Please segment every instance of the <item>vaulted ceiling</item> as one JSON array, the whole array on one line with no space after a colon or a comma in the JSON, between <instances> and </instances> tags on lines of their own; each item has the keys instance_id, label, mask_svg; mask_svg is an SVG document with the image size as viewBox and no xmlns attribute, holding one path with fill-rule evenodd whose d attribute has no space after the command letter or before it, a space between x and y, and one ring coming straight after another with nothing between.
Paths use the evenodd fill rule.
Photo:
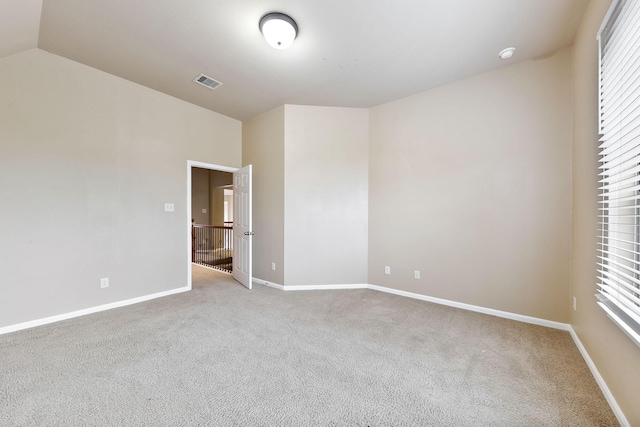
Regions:
<instances>
[{"instance_id":1,"label":"vaulted ceiling","mask_svg":"<svg viewBox=\"0 0 640 427\"><path fill-rule=\"evenodd\" d=\"M371 107L519 61L543 57L571 44L589 0L304 0L187 0L1 0L0 5L0 57L37 47L240 120L252 117L285 103L353 107ZM258 27L260 17L271 11L285 12L297 21L300 31L294 45L286 50L274 50L264 41ZM213 92L192 81L200 72L224 83ZM499 60L498 51L510 46L518 48L510 61Z\"/></svg>"}]
</instances>

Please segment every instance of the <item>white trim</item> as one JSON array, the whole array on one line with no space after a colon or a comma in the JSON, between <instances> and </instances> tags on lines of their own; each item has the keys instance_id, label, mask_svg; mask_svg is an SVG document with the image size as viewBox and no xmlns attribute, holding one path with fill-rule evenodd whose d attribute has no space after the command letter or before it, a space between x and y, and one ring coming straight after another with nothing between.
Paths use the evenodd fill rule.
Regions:
<instances>
[{"instance_id":1,"label":"white trim","mask_svg":"<svg viewBox=\"0 0 640 427\"><path fill-rule=\"evenodd\" d=\"M189 168L194 167L219 171L232 173L238 170L240 168L219 165L202 162L199 161L187 160L187 164Z\"/></svg>"},{"instance_id":2,"label":"white trim","mask_svg":"<svg viewBox=\"0 0 640 427\"><path fill-rule=\"evenodd\" d=\"M569 331L570 325L565 323L558 322L507 312L458 302L449 300L442 299L385 287L374 285L369 285L369 289L375 290L425 301L461 309L490 315L522 322L567 331Z\"/></svg>"},{"instance_id":3,"label":"white trim","mask_svg":"<svg viewBox=\"0 0 640 427\"><path fill-rule=\"evenodd\" d=\"M370 285L366 284L338 284L316 285L290 285L286 286L254 277L253 278L253 282L257 284L263 285L284 291L295 291L318 290L333 290L356 289L368 289Z\"/></svg>"},{"instance_id":4,"label":"white trim","mask_svg":"<svg viewBox=\"0 0 640 427\"><path fill-rule=\"evenodd\" d=\"M285 290L284 286L279 284L254 277L253 276L252 281L253 283L270 287L280 290L284 291Z\"/></svg>"},{"instance_id":5,"label":"white trim","mask_svg":"<svg viewBox=\"0 0 640 427\"><path fill-rule=\"evenodd\" d=\"M359 289L369 289L369 284L328 284L326 285L301 285L285 286L285 291L294 291L317 290L336 290Z\"/></svg>"},{"instance_id":6,"label":"white trim","mask_svg":"<svg viewBox=\"0 0 640 427\"><path fill-rule=\"evenodd\" d=\"M190 262L191 266L196 265L196 266L211 270L219 273L226 274L232 276L232 273L230 272L219 269L217 269L207 265Z\"/></svg>"},{"instance_id":7,"label":"white trim","mask_svg":"<svg viewBox=\"0 0 640 427\"><path fill-rule=\"evenodd\" d=\"M0 335L35 327L86 315L143 302L154 299L189 291L191 287L183 287L144 296L116 302L88 308L67 313L48 317L8 326L0 328Z\"/></svg>"},{"instance_id":8,"label":"white trim","mask_svg":"<svg viewBox=\"0 0 640 427\"><path fill-rule=\"evenodd\" d=\"M238 170L238 168L224 166L197 161L187 160L187 176L186 209L187 231L186 235L187 241L187 246L188 250L186 255L187 259L187 285L189 289L192 289L192 275L191 264L192 244L191 231L192 209L192 167L196 167L206 169L232 173Z\"/></svg>"},{"instance_id":9,"label":"white trim","mask_svg":"<svg viewBox=\"0 0 640 427\"><path fill-rule=\"evenodd\" d=\"M630 424L619 406L604 380L597 369L595 363L593 362L585 348L581 342L577 334L571 325L569 325L569 330L574 342L577 347L595 379L621 426L626 427L630 427Z\"/></svg>"}]
</instances>

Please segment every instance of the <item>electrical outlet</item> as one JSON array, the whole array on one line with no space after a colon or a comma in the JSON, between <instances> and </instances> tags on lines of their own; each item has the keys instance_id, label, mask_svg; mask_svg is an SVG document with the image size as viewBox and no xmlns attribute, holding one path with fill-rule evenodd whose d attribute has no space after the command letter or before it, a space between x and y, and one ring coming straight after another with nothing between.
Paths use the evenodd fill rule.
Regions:
<instances>
[{"instance_id":1,"label":"electrical outlet","mask_svg":"<svg viewBox=\"0 0 640 427\"><path fill-rule=\"evenodd\" d=\"M165 212L173 212L175 211L175 207L173 203L165 203L164 208Z\"/></svg>"},{"instance_id":2,"label":"electrical outlet","mask_svg":"<svg viewBox=\"0 0 640 427\"><path fill-rule=\"evenodd\" d=\"M101 278L100 281L100 287L103 288L108 288L109 286L109 278Z\"/></svg>"},{"instance_id":3,"label":"electrical outlet","mask_svg":"<svg viewBox=\"0 0 640 427\"><path fill-rule=\"evenodd\" d=\"M384 272L386 275L390 275L391 273L390 266L385 266L384 268Z\"/></svg>"},{"instance_id":4,"label":"electrical outlet","mask_svg":"<svg viewBox=\"0 0 640 427\"><path fill-rule=\"evenodd\" d=\"M577 299L574 295L573 297L573 310L576 311L577 309Z\"/></svg>"},{"instance_id":5,"label":"electrical outlet","mask_svg":"<svg viewBox=\"0 0 640 427\"><path fill-rule=\"evenodd\" d=\"M274 271L276 270L276 264L277 263L273 262L271 264L271 270Z\"/></svg>"},{"instance_id":6,"label":"electrical outlet","mask_svg":"<svg viewBox=\"0 0 640 427\"><path fill-rule=\"evenodd\" d=\"M414 272L414 278L416 279L420 279L420 271L416 270Z\"/></svg>"},{"instance_id":7,"label":"electrical outlet","mask_svg":"<svg viewBox=\"0 0 640 427\"><path fill-rule=\"evenodd\" d=\"M205 208L203 208L202 211L203 214L206 214L207 213L207 209Z\"/></svg>"}]
</instances>

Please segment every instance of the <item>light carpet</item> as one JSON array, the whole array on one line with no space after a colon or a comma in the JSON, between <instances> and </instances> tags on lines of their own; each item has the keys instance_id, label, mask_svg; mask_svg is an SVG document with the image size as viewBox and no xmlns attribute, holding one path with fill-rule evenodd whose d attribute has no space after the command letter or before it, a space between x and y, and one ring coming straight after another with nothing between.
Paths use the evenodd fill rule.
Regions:
<instances>
[{"instance_id":1,"label":"light carpet","mask_svg":"<svg viewBox=\"0 0 640 427\"><path fill-rule=\"evenodd\" d=\"M348 290L284 292L261 286L249 291L224 274L194 265L194 291L0 336L0 426L9 426L365 426L614 426L617 421L568 333L369 290Z\"/></svg>"}]
</instances>

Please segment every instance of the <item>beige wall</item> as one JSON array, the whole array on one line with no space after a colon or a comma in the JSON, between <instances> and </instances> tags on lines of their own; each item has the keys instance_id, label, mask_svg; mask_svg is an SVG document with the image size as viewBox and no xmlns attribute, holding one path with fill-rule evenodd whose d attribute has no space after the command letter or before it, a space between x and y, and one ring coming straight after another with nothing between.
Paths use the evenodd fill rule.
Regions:
<instances>
[{"instance_id":1,"label":"beige wall","mask_svg":"<svg viewBox=\"0 0 640 427\"><path fill-rule=\"evenodd\" d=\"M550 57L523 62L374 108L371 112L369 235L369 281L373 284L484 307L560 322L568 322L571 212L571 51L566 49ZM384 275L384 265L391 266L391 275ZM414 279L414 270L421 270L421 279Z\"/></svg>"},{"instance_id":2,"label":"beige wall","mask_svg":"<svg viewBox=\"0 0 640 427\"><path fill-rule=\"evenodd\" d=\"M253 229L255 233L253 240L253 276L260 279L284 285L284 124L284 106L283 106L242 123L243 134L242 155L243 165L252 164L253 176ZM271 267L272 262L276 263L276 270L272 272Z\"/></svg>"},{"instance_id":3,"label":"beige wall","mask_svg":"<svg viewBox=\"0 0 640 427\"><path fill-rule=\"evenodd\" d=\"M367 277L368 109L358 109L286 105L243 123L243 164L253 164L253 217L255 234L253 242L254 277L282 285L320 285L366 283ZM271 270L271 262L276 262L276 271Z\"/></svg>"},{"instance_id":4,"label":"beige wall","mask_svg":"<svg viewBox=\"0 0 640 427\"><path fill-rule=\"evenodd\" d=\"M192 207L192 217L195 221L195 224L210 225L210 219L209 170L200 168L194 167L192 169L192 188L191 186L192 197L191 201ZM201 211L206 208L206 213Z\"/></svg>"},{"instance_id":5,"label":"beige wall","mask_svg":"<svg viewBox=\"0 0 640 427\"><path fill-rule=\"evenodd\" d=\"M228 172L209 170L209 177L210 192L209 201L209 220L211 225L220 226L224 226L224 187L233 185L233 174Z\"/></svg>"},{"instance_id":6,"label":"beige wall","mask_svg":"<svg viewBox=\"0 0 640 427\"><path fill-rule=\"evenodd\" d=\"M211 224L215 226L224 226L224 187L212 187L211 196L210 210L212 219Z\"/></svg>"},{"instance_id":7,"label":"beige wall","mask_svg":"<svg viewBox=\"0 0 640 427\"><path fill-rule=\"evenodd\" d=\"M38 49L0 59L0 159L2 214L0 225L0 257L2 264L0 299L0 327L188 286L188 223L186 201L187 159L234 167L241 164L241 123L237 121ZM111 279L110 288L100 290L99 281L103 276ZM164 212L164 202L175 203L175 213Z\"/></svg>"},{"instance_id":8,"label":"beige wall","mask_svg":"<svg viewBox=\"0 0 640 427\"><path fill-rule=\"evenodd\" d=\"M233 202L233 191L234 190L230 189L231 193L229 194L225 194L224 197L223 203L227 203L227 208L228 218L225 218L229 221L233 221L234 217ZM224 204L223 206L223 217L224 215Z\"/></svg>"},{"instance_id":9,"label":"beige wall","mask_svg":"<svg viewBox=\"0 0 640 427\"><path fill-rule=\"evenodd\" d=\"M285 105L285 243L284 247L286 263L285 285L311 285L367 283L368 167L369 114L367 109L320 107Z\"/></svg>"},{"instance_id":10,"label":"beige wall","mask_svg":"<svg viewBox=\"0 0 640 427\"><path fill-rule=\"evenodd\" d=\"M233 184L233 174L228 172L219 171L193 167L192 170L192 217L195 218L197 224L223 226L224 224L224 197L223 186L228 186ZM204 208L206 212L201 212Z\"/></svg>"},{"instance_id":11,"label":"beige wall","mask_svg":"<svg viewBox=\"0 0 640 427\"><path fill-rule=\"evenodd\" d=\"M597 267L597 217L598 115L597 107L598 69L598 47L596 35L610 4L610 0L591 0L575 41L574 57L573 178L573 246L571 291L577 300L577 310L571 313L571 324L631 425L640 425L640 410L638 392L640 381L640 350L605 314L597 305L594 297Z\"/></svg>"}]
</instances>

